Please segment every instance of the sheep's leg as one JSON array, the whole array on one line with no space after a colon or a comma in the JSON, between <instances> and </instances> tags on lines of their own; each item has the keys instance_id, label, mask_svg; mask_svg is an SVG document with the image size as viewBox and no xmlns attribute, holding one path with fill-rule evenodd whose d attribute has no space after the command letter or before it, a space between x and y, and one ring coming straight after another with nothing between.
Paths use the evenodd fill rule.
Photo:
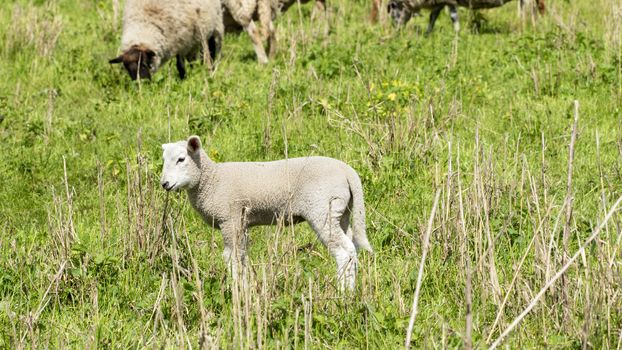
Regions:
<instances>
[{"instance_id":1,"label":"sheep's leg","mask_svg":"<svg viewBox=\"0 0 622 350\"><path fill-rule=\"evenodd\" d=\"M350 225L350 215L349 211L345 211L340 220L340 226L346 235L350 240L353 240L353 231Z\"/></svg>"},{"instance_id":2,"label":"sheep's leg","mask_svg":"<svg viewBox=\"0 0 622 350\"><path fill-rule=\"evenodd\" d=\"M226 264L227 268L233 279L239 279L240 276L244 277L246 262L246 246L247 242L246 235L246 228L238 223L237 224L232 222L221 225L222 234L224 243L223 258ZM242 268L242 274L238 273Z\"/></svg>"},{"instance_id":3,"label":"sheep's leg","mask_svg":"<svg viewBox=\"0 0 622 350\"><path fill-rule=\"evenodd\" d=\"M430 34L432 31L436 21L438 17L444 6L439 6L437 7L432 9L431 14L430 12L429 23L426 32L426 34Z\"/></svg>"},{"instance_id":4,"label":"sheep's leg","mask_svg":"<svg viewBox=\"0 0 622 350\"><path fill-rule=\"evenodd\" d=\"M538 6L538 11L541 15L545 14L546 10L545 0L536 0L537 8Z\"/></svg>"},{"instance_id":5,"label":"sheep's leg","mask_svg":"<svg viewBox=\"0 0 622 350\"><path fill-rule=\"evenodd\" d=\"M210 38L208 41L208 47L209 53L212 63L216 60L221 50L222 42L222 38L220 34L221 33L214 33Z\"/></svg>"},{"instance_id":6,"label":"sheep's leg","mask_svg":"<svg viewBox=\"0 0 622 350\"><path fill-rule=\"evenodd\" d=\"M270 58L273 58L276 54L277 45L276 32L274 25L272 21L271 20L268 24L268 54Z\"/></svg>"},{"instance_id":7,"label":"sheep's leg","mask_svg":"<svg viewBox=\"0 0 622 350\"><path fill-rule=\"evenodd\" d=\"M378 16L379 10L381 6L381 1L379 0L372 0L372 7L370 11L369 21L372 23L376 23L378 20Z\"/></svg>"},{"instance_id":8,"label":"sheep's leg","mask_svg":"<svg viewBox=\"0 0 622 350\"><path fill-rule=\"evenodd\" d=\"M252 19L245 28L245 29L249 35L251 40L259 62L261 64L268 64L268 58L265 51L263 44L262 36L259 30Z\"/></svg>"},{"instance_id":9,"label":"sheep's leg","mask_svg":"<svg viewBox=\"0 0 622 350\"><path fill-rule=\"evenodd\" d=\"M176 67L178 71L181 80L185 79L186 73L184 61L184 57L182 55L178 54L177 56L176 54Z\"/></svg>"},{"instance_id":10,"label":"sheep's leg","mask_svg":"<svg viewBox=\"0 0 622 350\"><path fill-rule=\"evenodd\" d=\"M346 234L342 228L341 224L346 208L346 201L337 199L330 202L328 211L322 213L318 212L306 219L316 233L323 244L328 248L329 252L336 262L338 286L341 291L347 290L354 291L355 283L355 278L358 262L356 250L353 242Z\"/></svg>"},{"instance_id":11,"label":"sheep's leg","mask_svg":"<svg viewBox=\"0 0 622 350\"><path fill-rule=\"evenodd\" d=\"M315 3L314 9L312 10L311 17L311 21L314 21L316 17L320 14L326 19L327 15L326 10L326 5L324 0L316 0Z\"/></svg>"},{"instance_id":12,"label":"sheep's leg","mask_svg":"<svg viewBox=\"0 0 622 350\"><path fill-rule=\"evenodd\" d=\"M458 12L456 6L450 5L449 7L450 15L453 25L454 29L456 33L460 31L460 25L458 16Z\"/></svg>"}]
</instances>

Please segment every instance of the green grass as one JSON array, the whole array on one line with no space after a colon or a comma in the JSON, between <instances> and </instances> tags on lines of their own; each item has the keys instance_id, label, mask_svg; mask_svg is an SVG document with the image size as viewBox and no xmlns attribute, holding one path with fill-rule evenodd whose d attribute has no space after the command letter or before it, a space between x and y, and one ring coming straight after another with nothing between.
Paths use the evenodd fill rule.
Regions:
<instances>
[{"instance_id":1,"label":"green grass","mask_svg":"<svg viewBox=\"0 0 622 350\"><path fill-rule=\"evenodd\" d=\"M467 275L472 274L473 345L483 348L490 344L528 304L564 261L563 233L566 222L568 151L573 122L573 100L580 102L572 179L572 212L568 255L572 255L622 193L622 78L620 1L548 1L549 13L532 25L517 18L516 2L487 12L478 33L470 29L468 11L460 10L463 31L455 37L447 13L442 13L432 36L420 35L427 22L427 12L397 32L385 18L378 26L367 23L370 2L359 0L330 2L330 34L324 38L321 20L310 22L312 4L292 8L278 19L279 51L269 66L258 66L247 35L226 35L221 59L214 73L198 63L189 68L187 80L179 81L173 64L164 66L150 82L134 83L121 69L106 62L118 53L120 18L115 27L112 0L3 1L0 5L0 234L0 348L87 348L199 347L202 330L211 338L202 345L220 348L398 348L403 346L423 247L422 241L436 190L441 191L414 327L413 346L441 348L464 346ZM255 228L250 231L252 277L246 290L229 278L221 258L222 238L192 211L184 194L167 194L159 188L161 144L197 133L216 161L255 161L321 154L346 161L361 174L366 196L368 235L376 254L362 254L356 294L343 297L335 288L334 263L308 226ZM622 334L622 264L621 215L617 212L581 259L552 288L503 343L511 348L617 348ZM506 292L510 294L497 327L492 327Z\"/></svg>"}]
</instances>

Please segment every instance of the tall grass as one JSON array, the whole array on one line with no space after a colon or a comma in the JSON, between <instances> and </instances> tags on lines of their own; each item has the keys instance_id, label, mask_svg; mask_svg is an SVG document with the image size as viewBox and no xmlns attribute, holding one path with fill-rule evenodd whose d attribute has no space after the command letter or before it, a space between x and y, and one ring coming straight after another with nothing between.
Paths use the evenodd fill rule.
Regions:
<instances>
[{"instance_id":1,"label":"tall grass","mask_svg":"<svg viewBox=\"0 0 622 350\"><path fill-rule=\"evenodd\" d=\"M427 13L398 32L384 17L374 26L366 22L370 3L355 0L329 3L326 17L311 16L313 4L293 7L277 21L280 45L274 62L259 68L247 36L228 35L214 73L199 63L190 67L187 80L179 81L172 66L164 66L151 82L131 83L122 71L105 63L117 53L122 2L61 0L49 2L19 0L0 3L0 77L0 175L0 347L7 348L400 348L407 342L413 348L482 348L501 345L511 348L619 348L622 343L622 234L619 204L622 180L622 90L619 0L548 2L549 13L526 27L513 6L487 11L477 33L466 29L456 36L445 13L430 37L420 35ZM366 196L368 234L376 254L361 253L355 294L339 293L332 259L307 225L256 227L248 232L249 259L238 279L231 278L221 257L222 238L193 212L183 194L164 192L159 186L161 144L191 135L200 135L210 156L217 161L269 160L308 155L332 156L348 162L361 174Z\"/></svg>"}]
</instances>

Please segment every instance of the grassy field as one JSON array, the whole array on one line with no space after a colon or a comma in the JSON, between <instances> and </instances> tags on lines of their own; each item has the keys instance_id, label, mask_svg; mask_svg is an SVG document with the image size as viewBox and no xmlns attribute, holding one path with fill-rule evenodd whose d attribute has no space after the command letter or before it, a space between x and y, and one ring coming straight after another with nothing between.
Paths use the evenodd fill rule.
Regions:
<instances>
[{"instance_id":1,"label":"grassy field","mask_svg":"<svg viewBox=\"0 0 622 350\"><path fill-rule=\"evenodd\" d=\"M570 348L621 349L622 340L622 213L618 210L604 220L622 193L622 3L618 0L547 1L549 12L535 22L519 17L516 2L483 13L478 30L471 23L474 16L461 9L462 31L455 36L447 13L442 14L432 35L424 36L427 12L398 32L384 15L376 26L367 21L370 4L367 0L329 1L329 34L325 37L322 18L310 21L313 4L295 6L277 20L279 47L277 56L267 67L258 66L248 36L226 35L221 58L214 72L196 63L181 82L173 65L165 65L150 82L132 83L123 70L106 62L117 54L120 38L120 17L112 0L10 0L0 2L0 291L0 348L321 348L350 349L403 347L423 254L426 253L411 342L414 348L486 348L533 302L535 306L500 344L509 348ZM307 225L252 228L248 289L229 278L221 257L222 238L193 212L184 194L168 194L159 187L162 143L186 138L190 134L200 135L211 157L218 161L259 161L311 155L331 156L346 161L361 174L366 196L368 235L376 254L361 253L356 294L343 296L336 288L333 260ZM539 298L538 293L567 262L570 267ZM596 237L575 260L568 261L601 225Z\"/></svg>"}]
</instances>

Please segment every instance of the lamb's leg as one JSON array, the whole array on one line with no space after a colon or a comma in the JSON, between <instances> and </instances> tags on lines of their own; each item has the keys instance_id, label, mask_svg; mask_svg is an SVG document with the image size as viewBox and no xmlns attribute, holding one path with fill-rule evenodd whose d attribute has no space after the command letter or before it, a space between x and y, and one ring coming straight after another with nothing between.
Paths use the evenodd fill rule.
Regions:
<instances>
[{"instance_id":1,"label":"lamb's leg","mask_svg":"<svg viewBox=\"0 0 622 350\"><path fill-rule=\"evenodd\" d=\"M353 231L351 227L350 226L350 214L348 210L346 210L340 220L340 226L346 235L350 240L353 240Z\"/></svg>"},{"instance_id":2,"label":"lamb's leg","mask_svg":"<svg viewBox=\"0 0 622 350\"><path fill-rule=\"evenodd\" d=\"M315 3L313 11L312 9L311 17L311 21L315 21L316 17L320 15L324 17L324 20L327 20L327 16L326 9L327 11L326 5L324 0L316 0Z\"/></svg>"},{"instance_id":3,"label":"lamb's leg","mask_svg":"<svg viewBox=\"0 0 622 350\"><path fill-rule=\"evenodd\" d=\"M263 44L263 39L260 31L252 20L248 24L245 29L249 35L251 40L259 62L261 64L268 64L268 58L265 51Z\"/></svg>"},{"instance_id":4,"label":"lamb's leg","mask_svg":"<svg viewBox=\"0 0 622 350\"><path fill-rule=\"evenodd\" d=\"M328 249L330 254L336 260L338 285L341 291L347 290L354 291L355 283L355 278L358 262L356 249L352 241L346 234L342 228L341 224L346 208L346 201L339 199L335 199L330 202L328 210L324 211L319 210L312 214L306 218L309 223L318 236L321 241Z\"/></svg>"},{"instance_id":5,"label":"lamb's leg","mask_svg":"<svg viewBox=\"0 0 622 350\"><path fill-rule=\"evenodd\" d=\"M272 21L270 21L268 25L268 54L270 58L273 58L276 54L277 44L276 31L274 27L274 25Z\"/></svg>"},{"instance_id":6,"label":"lamb's leg","mask_svg":"<svg viewBox=\"0 0 622 350\"><path fill-rule=\"evenodd\" d=\"M178 71L181 80L185 79L186 73L184 61L184 57L182 55L178 54L177 56L176 54L176 67Z\"/></svg>"},{"instance_id":7,"label":"lamb's leg","mask_svg":"<svg viewBox=\"0 0 622 350\"><path fill-rule=\"evenodd\" d=\"M432 9L431 14L430 12L429 23L426 32L426 34L430 34L432 31L436 21L438 17L444 6L443 5Z\"/></svg>"},{"instance_id":8,"label":"lamb's leg","mask_svg":"<svg viewBox=\"0 0 622 350\"><path fill-rule=\"evenodd\" d=\"M458 13L456 6L450 5L449 7L450 15L453 25L454 29L456 33L460 31L460 26L459 22Z\"/></svg>"},{"instance_id":9,"label":"lamb's leg","mask_svg":"<svg viewBox=\"0 0 622 350\"><path fill-rule=\"evenodd\" d=\"M224 243L224 250L222 255L228 269L233 279L239 279L241 275L243 278L246 262L246 246L247 242L246 235L246 228L242 228L240 224L241 221L234 222L233 221L221 225L221 229ZM242 274L238 273L242 268Z\"/></svg>"}]
</instances>

